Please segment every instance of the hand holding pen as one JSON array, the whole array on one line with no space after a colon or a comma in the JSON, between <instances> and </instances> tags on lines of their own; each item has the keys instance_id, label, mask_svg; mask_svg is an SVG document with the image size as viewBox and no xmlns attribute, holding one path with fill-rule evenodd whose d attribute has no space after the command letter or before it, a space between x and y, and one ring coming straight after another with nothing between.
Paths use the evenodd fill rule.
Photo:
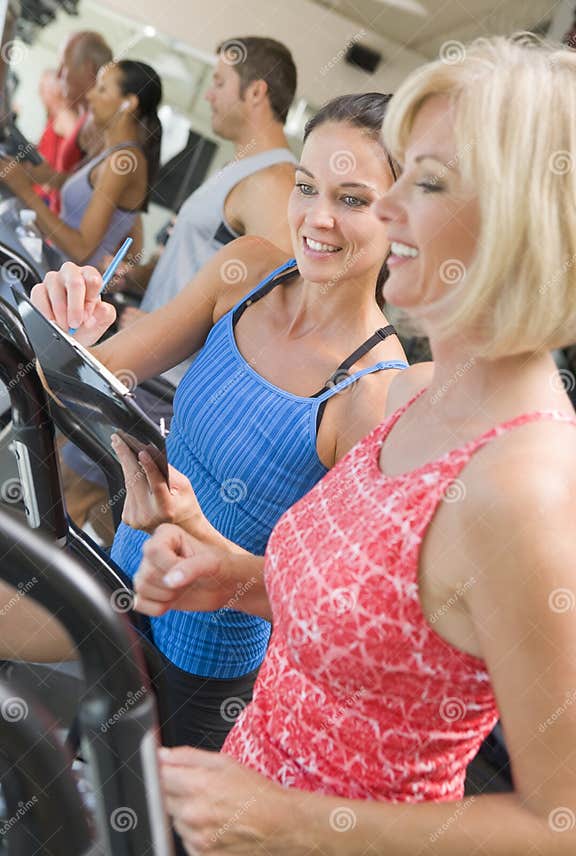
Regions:
<instances>
[{"instance_id":1,"label":"hand holding pen","mask_svg":"<svg viewBox=\"0 0 576 856\"><path fill-rule=\"evenodd\" d=\"M103 292L114 276L118 267L124 258L133 241L132 237L127 237L120 248L105 271L102 278L102 285L100 289L99 294ZM75 335L77 328L70 327L67 332L71 335Z\"/></svg>"},{"instance_id":2,"label":"hand holding pen","mask_svg":"<svg viewBox=\"0 0 576 856\"><path fill-rule=\"evenodd\" d=\"M60 270L47 273L43 281L32 288L30 296L31 301L42 314L65 331L76 331L75 340L86 348L95 345L114 322L117 315L115 307L101 298L102 291L115 271L107 269L105 279L94 266L80 266L68 260L61 266Z\"/></svg>"}]
</instances>

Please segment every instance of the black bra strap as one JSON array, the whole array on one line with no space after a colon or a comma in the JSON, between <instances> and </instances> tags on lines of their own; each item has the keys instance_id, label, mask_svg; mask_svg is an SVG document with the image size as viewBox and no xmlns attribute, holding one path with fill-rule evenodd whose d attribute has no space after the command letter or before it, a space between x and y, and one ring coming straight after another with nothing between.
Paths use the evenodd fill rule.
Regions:
<instances>
[{"instance_id":1,"label":"black bra strap","mask_svg":"<svg viewBox=\"0 0 576 856\"><path fill-rule=\"evenodd\" d=\"M297 266L295 264L292 268L276 276L262 287L258 292L247 298L238 306L233 315L232 322L234 328L238 321L246 309L251 305L264 297L279 284L293 277L299 273Z\"/></svg>"},{"instance_id":2,"label":"black bra strap","mask_svg":"<svg viewBox=\"0 0 576 856\"><path fill-rule=\"evenodd\" d=\"M323 388L310 397L318 397L331 388L338 382L342 381L347 374L349 369L363 356L371 350L376 345L390 336L397 334L393 325L389 325L374 332L365 342L340 364L327 381Z\"/></svg>"}]
</instances>

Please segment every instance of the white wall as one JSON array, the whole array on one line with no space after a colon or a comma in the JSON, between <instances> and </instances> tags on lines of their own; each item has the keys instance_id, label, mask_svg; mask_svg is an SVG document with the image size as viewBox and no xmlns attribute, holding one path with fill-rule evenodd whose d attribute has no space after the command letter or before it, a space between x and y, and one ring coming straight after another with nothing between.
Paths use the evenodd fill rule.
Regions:
<instances>
[{"instance_id":1,"label":"white wall","mask_svg":"<svg viewBox=\"0 0 576 856\"><path fill-rule=\"evenodd\" d=\"M337 14L308 0L192 0L118 0L105 0L106 6L137 21L153 26L170 37L187 43L202 51L211 52L220 41L233 36L256 35L276 37L287 45L295 57L300 79L298 92L312 104L319 105L335 95L355 91L392 91L409 71L426 60L423 56L384 39ZM345 63L342 58L347 45L355 39L383 52L385 60L372 76ZM382 16L387 15L386 6L382 6Z\"/></svg>"},{"instance_id":2,"label":"white wall","mask_svg":"<svg viewBox=\"0 0 576 856\"><path fill-rule=\"evenodd\" d=\"M570 29L575 13L575 5L574 0L563 0L554 4L554 13L551 26L547 35L550 39L557 40L561 40L566 33Z\"/></svg>"},{"instance_id":3,"label":"white wall","mask_svg":"<svg viewBox=\"0 0 576 856\"><path fill-rule=\"evenodd\" d=\"M337 94L374 90L392 91L410 70L424 61L423 57L384 40L335 13L305 0L156 0L81 0L78 17L59 12L54 23L41 30L33 46L18 45L11 64L21 81L14 100L19 111L19 127L30 140L37 141L44 126L45 115L36 90L42 69L55 66L63 43L71 32L81 29L93 29L103 33L116 55L144 59L158 69L163 79L164 101L189 118L193 129L212 137L209 106L201 99L209 79L210 62L216 45L227 38L246 35L272 36L284 42L294 54L299 76L298 97L316 107ZM343 57L346 49L354 40L383 52L385 58L375 74L370 75L345 63ZM144 219L146 246L153 247L153 236L168 216L163 209L152 206ZM212 168L217 169L232 155L231 145L220 146ZM146 37L143 26L155 27L162 38ZM293 149L298 152L298 143L294 141Z\"/></svg>"}]
</instances>

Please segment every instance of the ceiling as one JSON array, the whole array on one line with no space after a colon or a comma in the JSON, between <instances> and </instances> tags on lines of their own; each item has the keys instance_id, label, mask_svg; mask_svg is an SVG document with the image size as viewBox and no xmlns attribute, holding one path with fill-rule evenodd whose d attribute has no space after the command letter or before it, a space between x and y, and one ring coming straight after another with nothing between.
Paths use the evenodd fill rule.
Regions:
<instances>
[{"instance_id":1,"label":"ceiling","mask_svg":"<svg viewBox=\"0 0 576 856\"><path fill-rule=\"evenodd\" d=\"M428 58L435 57L443 43L451 39L466 42L477 36L485 35L508 34L522 29L545 33L552 17L560 3L553 0L311 0L345 17L367 30L372 30L388 40L415 51Z\"/></svg>"}]
</instances>

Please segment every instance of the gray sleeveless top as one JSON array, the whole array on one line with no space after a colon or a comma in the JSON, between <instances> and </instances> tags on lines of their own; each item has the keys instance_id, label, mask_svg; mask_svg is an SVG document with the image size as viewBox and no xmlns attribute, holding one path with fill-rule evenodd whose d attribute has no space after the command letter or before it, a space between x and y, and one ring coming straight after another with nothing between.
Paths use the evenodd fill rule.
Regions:
<instances>
[{"instance_id":1,"label":"gray sleeveless top","mask_svg":"<svg viewBox=\"0 0 576 856\"><path fill-rule=\"evenodd\" d=\"M72 228L78 229L92 196L94 190L90 184L89 178L92 170L116 150L130 148L141 148L137 143L129 141L108 148L88 161L73 173L63 186L61 190L61 219ZM113 254L131 230L138 210L128 210L117 207L113 212L110 222L99 246L84 264L97 265L105 254ZM128 152L125 156L120 156L118 160L118 169L129 169L131 156ZM125 157L124 166L121 160Z\"/></svg>"},{"instance_id":2,"label":"gray sleeveless top","mask_svg":"<svg viewBox=\"0 0 576 856\"><path fill-rule=\"evenodd\" d=\"M224 245L238 236L226 223L224 209L225 202L230 192L240 181L258 171L273 165L286 162L296 163L296 159L287 148L277 148L231 162L204 182L186 201L179 211L173 231L152 275L141 304L143 310L150 312L166 304L184 288L202 266Z\"/></svg>"}]
</instances>

